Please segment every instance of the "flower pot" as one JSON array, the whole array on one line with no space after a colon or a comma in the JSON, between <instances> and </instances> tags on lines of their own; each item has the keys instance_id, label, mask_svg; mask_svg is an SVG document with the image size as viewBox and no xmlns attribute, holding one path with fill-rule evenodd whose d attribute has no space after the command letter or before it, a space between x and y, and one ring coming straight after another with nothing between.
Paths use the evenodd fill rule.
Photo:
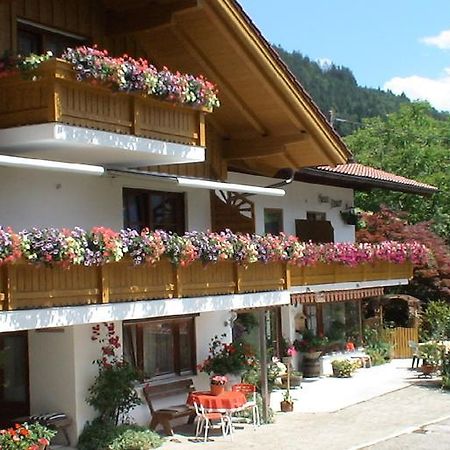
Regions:
<instances>
[{"instance_id":1,"label":"flower pot","mask_svg":"<svg viewBox=\"0 0 450 450\"><path fill-rule=\"evenodd\" d=\"M436 366L432 364L423 364L421 367L422 374L425 376L431 376L436 370Z\"/></svg>"},{"instance_id":2,"label":"flower pot","mask_svg":"<svg viewBox=\"0 0 450 450\"><path fill-rule=\"evenodd\" d=\"M280 408L282 412L292 412L294 407L294 403L292 402L286 401L284 400L280 402Z\"/></svg>"},{"instance_id":3,"label":"flower pot","mask_svg":"<svg viewBox=\"0 0 450 450\"><path fill-rule=\"evenodd\" d=\"M221 394L225 392L225 386L223 385L211 384L210 387L211 394L216 396Z\"/></svg>"}]
</instances>

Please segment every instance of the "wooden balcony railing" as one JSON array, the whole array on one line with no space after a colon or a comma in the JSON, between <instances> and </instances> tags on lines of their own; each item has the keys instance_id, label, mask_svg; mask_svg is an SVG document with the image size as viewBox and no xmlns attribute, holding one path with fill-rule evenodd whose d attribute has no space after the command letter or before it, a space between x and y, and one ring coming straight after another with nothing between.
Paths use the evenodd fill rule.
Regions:
<instances>
[{"instance_id":1,"label":"wooden balcony railing","mask_svg":"<svg viewBox=\"0 0 450 450\"><path fill-rule=\"evenodd\" d=\"M55 122L88 128L191 145L205 146L205 117L206 109L192 108L155 99L143 95L115 92L103 85L85 81L77 81L70 64L59 59L52 59L42 63L27 80L19 75L5 77L0 79L0 128Z\"/></svg>"},{"instance_id":2,"label":"wooden balcony railing","mask_svg":"<svg viewBox=\"0 0 450 450\"><path fill-rule=\"evenodd\" d=\"M412 275L412 265L408 263L403 264L381 263L351 267L334 264L319 264L313 267L295 267L280 263L254 263L245 268L229 261L203 266L199 261L187 267L175 267L167 260L162 260L154 266L135 266L128 259L98 267L72 266L68 268L39 266L22 262L0 266L0 309L5 310L13 310L39 308L56 306L83 305L167 298L172 298L284 290L294 286L323 284L339 282L397 279L409 279Z\"/></svg>"}]
</instances>

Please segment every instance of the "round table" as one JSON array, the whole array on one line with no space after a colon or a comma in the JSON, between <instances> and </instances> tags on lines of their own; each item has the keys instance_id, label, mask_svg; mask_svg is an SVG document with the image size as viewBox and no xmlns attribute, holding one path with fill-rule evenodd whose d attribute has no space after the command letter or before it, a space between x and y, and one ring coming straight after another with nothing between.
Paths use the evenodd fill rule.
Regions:
<instances>
[{"instance_id":1,"label":"round table","mask_svg":"<svg viewBox=\"0 0 450 450\"><path fill-rule=\"evenodd\" d=\"M218 395L213 395L208 391L203 392L194 392L189 395L187 403L193 406L194 402L201 405L206 409L210 411L224 411L235 410L243 406L247 401L246 396L242 392L226 391Z\"/></svg>"}]
</instances>

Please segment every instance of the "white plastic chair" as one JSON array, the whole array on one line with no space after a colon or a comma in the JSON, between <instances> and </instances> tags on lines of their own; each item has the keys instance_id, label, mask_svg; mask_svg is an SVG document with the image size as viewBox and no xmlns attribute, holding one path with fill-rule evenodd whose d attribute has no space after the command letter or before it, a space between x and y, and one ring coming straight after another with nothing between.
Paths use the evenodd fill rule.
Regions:
<instances>
[{"instance_id":1,"label":"white plastic chair","mask_svg":"<svg viewBox=\"0 0 450 450\"><path fill-rule=\"evenodd\" d=\"M259 409L257 405L256 396L257 389L255 385L246 383L239 383L232 386L233 391L241 392L247 396L247 402L243 406L239 408L239 412L247 409L251 409L252 411L253 427L254 425L255 430L257 426L260 426L260 418Z\"/></svg>"},{"instance_id":2,"label":"white plastic chair","mask_svg":"<svg viewBox=\"0 0 450 450\"><path fill-rule=\"evenodd\" d=\"M232 439L232 431L231 418L227 415L220 412L210 412L206 411L203 405L194 402L194 406L197 418L196 433L196 438L202 433L204 428L204 442L207 442L209 429L213 427L215 423L220 425L224 438L228 433Z\"/></svg>"}]
</instances>

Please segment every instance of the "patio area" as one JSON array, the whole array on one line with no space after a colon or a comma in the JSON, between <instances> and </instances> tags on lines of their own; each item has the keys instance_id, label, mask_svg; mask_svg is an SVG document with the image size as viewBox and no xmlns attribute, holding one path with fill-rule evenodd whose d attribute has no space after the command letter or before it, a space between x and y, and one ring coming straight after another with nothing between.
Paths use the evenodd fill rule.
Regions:
<instances>
[{"instance_id":1,"label":"patio area","mask_svg":"<svg viewBox=\"0 0 450 450\"><path fill-rule=\"evenodd\" d=\"M358 408L367 409L370 401L383 404L383 398L397 395L407 397L406 391L404 395L400 391L414 389L418 396L424 396L429 392L438 397L438 389L421 389L424 387L437 387L436 378L428 379L418 378L419 372L411 370L411 359L398 359L384 365L365 369L360 369L350 378L338 378L330 377L312 378L303 380L301 388L292 389L291 394L295 400L294 413L280 413L280 401L285 390L274 390L271 395L271 405L275 413L275 423L268 426L263 426L255 431L251 424L236 424L232 442L229 437L222 437L219 432L212 432L208 443L204 444L202 439L194 438L194 425L182 425L175 428L175 435L167 439L162 449L180 449L199 448L202 444L212 446L217 449L222 449L234 448L237 444L241 445L259 442L259 447L264 449L264 436L272 436L274 432L281 437L285 429L296 429L301 423L303 428L308 424L312 427L321 423L328 417L337 417L336 413L346 414L352 408ZM447 406L447 414L450 410L450 396L444 394L442 400ZM56 445L51 447L52 450L75 450ZM299 447L282 446L279 448L297 448ZM437 403L435 413L440 411ZM439 398L432 401L442 401Z\"/></svg>"}]
</instances>

